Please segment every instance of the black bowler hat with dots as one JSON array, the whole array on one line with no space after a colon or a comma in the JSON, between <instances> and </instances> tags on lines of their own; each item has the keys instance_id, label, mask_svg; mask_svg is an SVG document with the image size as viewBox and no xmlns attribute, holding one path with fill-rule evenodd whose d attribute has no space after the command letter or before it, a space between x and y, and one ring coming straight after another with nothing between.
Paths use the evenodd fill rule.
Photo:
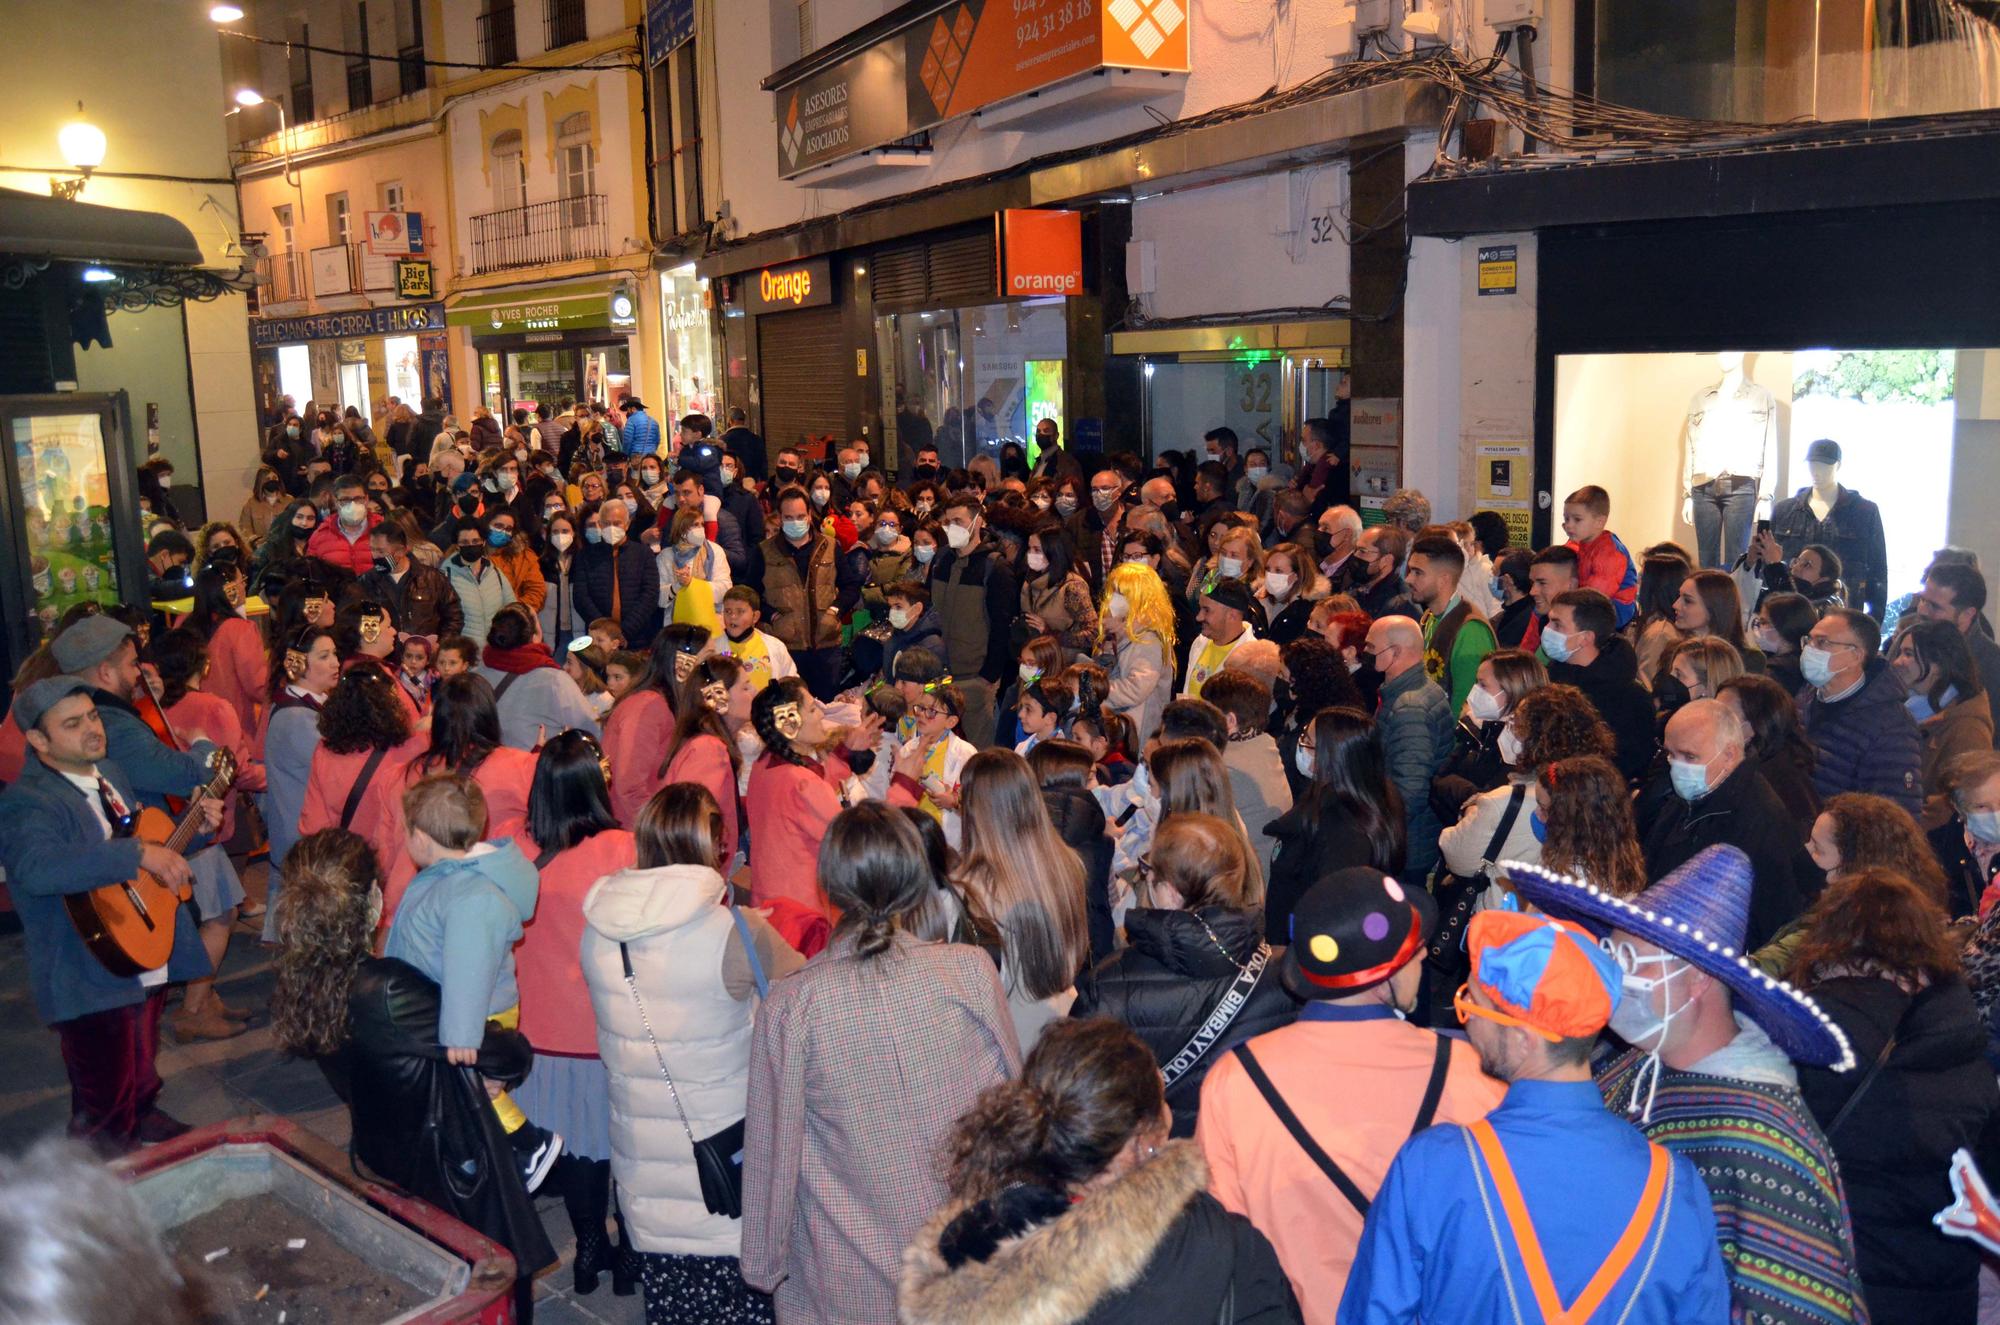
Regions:
<instances>
[{"instance_id":1,"label":"black bowler hat with dots","mask_svg":"<svg viewBox=\"0 0 2000 1325\"><path fill-rule=\"evenodd\" d=\"M1328 873L1310 887L1295 906L1290 919L1288 943L1281 965L1282 980L1294 996L1307 1000L1344 998L1384 982L1409 961L1421 957L1435 922L1435 907L1427 890L1406 888L1391 877L1370 867L1350 867Z\"/></svg>"}]
</instances>

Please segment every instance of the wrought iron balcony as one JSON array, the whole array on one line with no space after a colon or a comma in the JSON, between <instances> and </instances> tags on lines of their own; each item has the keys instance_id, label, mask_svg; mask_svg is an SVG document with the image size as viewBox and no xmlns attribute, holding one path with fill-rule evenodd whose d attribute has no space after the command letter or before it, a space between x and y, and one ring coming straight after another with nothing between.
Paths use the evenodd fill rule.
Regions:
<instances>
[{"instance_id":1,"label":"wrought iron balcony","mask_svg":"<svg viewBox=\"0 0 2000 1325\"><path fill-rule=\"evenodd\" d=\"M587 34L584 0L545 0L545 49L551 50L585 40Z\"/></svg>"},{"instance_id":2,"label":"wrought iron balcony","mask_svg":"<svg viewBox=\"0 0 2000 1325\"><path fill-rule=\"evenodd\" d=\"M609 256L606 195L590 193L473 216L471 233L473 274L582 259Z\"/></svg>"},{"instance_id":3,"label":"wrought iron balcony","mask_svg":"<svg viewBox=\"0 0 2000 1325\"><path fill-rule=\"evenodd\" d=\"M401 94L406 95L422 91L427 85L427 69L424 63L423 47L419 44L401 49L398 54L399 86Z\"/></svg>"},{"instance_id":4,"label":"wrought iron balcony","mask_svg":"<svg viewBox=\"0 0 2000 1325\"><path fill-rule=\"evenodd\" d=\"M514 63L517 58L515 0L500 0L478 16L477 25L482 62L490 67Z\"/></svg>"},{"instance_id":5,"label":"wrought iron balcony","mask_svg":"<svg viewBox=\"0 0 2000 1325\"><path fill-rule=\"evenodd\" d=\"M307 256L302 250L273 252L258 261L259 305L306 301L309 295Z\"/></svg>"}]
</instances>

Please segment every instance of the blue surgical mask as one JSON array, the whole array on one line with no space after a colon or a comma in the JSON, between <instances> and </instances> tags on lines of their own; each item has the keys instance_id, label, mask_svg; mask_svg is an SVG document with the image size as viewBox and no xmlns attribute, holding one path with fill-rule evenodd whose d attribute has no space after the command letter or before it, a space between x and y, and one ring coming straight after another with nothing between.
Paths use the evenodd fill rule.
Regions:
<instances>
[{"instance_id":1,"label":"blue surgical mask","mask_svg":"<svg viewBox=\"0 0 2000 1325\"><path fill-rule=\"evenodd\" d=\"M1806 681L1815 687L1824 687L1834 678L1830 651L1816 646L1809 642L1802 646L1799 659L1801 674Z\"/></svg>"},{"instance_id":2,"label":"blue surgical mask","mask_svg":"<svg viewBox=\"0 0 2000 1325\"><path fill-rule=\"evenodd\" d=\"M1308 746L1300 745L1295 750L1294 762L1297 770L1301 776L1309 778L1314 777L1316 765L1316 748Z\"/></svg>"},{"instance_id":3,"label":"blue surgical mask","mask_svg":"<svg viewBox=\"0 0 2000 1325\"><path fill-rule=\"evenodd\" d=\"M636 516L638 512L638 503L636 498L632 497L622 497L621 501L630 516Z\"/></svg>"},{"instance_id":4,"label":"blue surgical mask","mask_svg":"<svg viewBox=\"0 0 2000 1325\"><path fill-rule=\"evenodd\" d=\"M1697 801L1710 791L1707 764L1669 759L1669 769L1672 786L1677 795L1691 803Z\"/></svg>"},{"instance_id":5,"label":"blue surgical mask","mask_svg":"<svg viewBox=\"0 0 2000 1325\"><path fill-rule=\"evenodd\" d=\"M1560 663L1568 661L1571 655L1571 647L1569 637L1560 631L1545 625L1541 635L1541 647L1551 661Z\"/></svg>"},{"instance_id":6,"label":"blue surgical mask","mask_svg":"<svg viewBox=\"0 0 2000 1325\"><path fill-rule=\"evenodd\" d=\"M936 548L931 545L914 545L913 554L918 564L927 565L931 563L936 553Z\"/></svg>"},{"instance_id":7,"label":"blue surgical mask","mask_svg":"<svg viewBox=\"0 0 2000 1325\"><path fill-rule=\"evenodd\" d=\"M804 541L808 533L810 526L808 519L795 517L783 519L782 524L783 532L787 538L794 542Z\"/></svg>"},{"instance_id":8,"label":"blue surgical mask","mask_svg":"<svg viewBox=\"0 0 2000 1325\"><path fill-rule=\"evenodd\" d=\"M509 530L496 528L488 530L487 539L489 545L497 549L506 547L511 543L513 535Z\"/></svg>"},{"instance_id":9,"label":"blue surgical mask","mask_svg":"<svg viewBox=\"0 0 2000 1325\"><path fill-rule=\"evenodd\" d=\"M586 542L590 544L599 544L602 540L601 530L595 526L586 528L584 535Z\"/></svg>"},{"instance_id":10,"label":"blue surgical mask","mask_svg":"<svg viewBox=\"0 0 2000 1325\"><path fill-rule=\"evenodd\" d=\"M1490 582L1491 595L1496 603L1505 603L1505 582L1503 578L1496 576Z\"/></svg>"},{"instance_id":11,"label":"blue surgical mask","mask_svg":"<svg viewBox=\"0 0 2000 1325\"><path fill-rule=\"evenodd\" d=\"M1964 816L1967 829L1979 840L1991 844L2000 842L2000 810L1983 810L1969 813Z\"/></svg>"},{"instance_id":12,"label":"blue surgical mask","mask_svg":"<svg viewBox=\"0 0 2000 1325\"><path fill-rule=\"evenodd\" d=\"M863 466L857 462L849 462L841 466L843 475L850 481L857 479L862 472Z\"/></svg>"},{"instance_id":13,"label":"blue surgical mask","mask_svg":"<svg viewBox=\"0 0 2000 1325\"><path fill-rule=\"evenodd\" d=\"M1531 812L1530 819L1531 832L1538 843L1546 843L1546 822L1538 810Z\"/></svg>"}]
</instances>

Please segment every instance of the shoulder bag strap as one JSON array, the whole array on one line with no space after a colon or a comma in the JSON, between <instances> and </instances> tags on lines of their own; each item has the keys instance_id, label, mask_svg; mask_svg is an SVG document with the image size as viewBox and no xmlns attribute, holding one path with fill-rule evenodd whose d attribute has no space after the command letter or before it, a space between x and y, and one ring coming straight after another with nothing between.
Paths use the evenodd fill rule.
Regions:
<instances>
[{"instance_id":1,"label":"shoulder bag strap","mask_svg":"<svg viewBox=\"0 0 2000 1325\"><path fill-rule=\"evenodd\" d=\"M1517 784L1512 790L1508 803L1497 829L1486 848L1484 860L1490 863L1496 862L1524 804L1528 788L1526 784Z\"/></svg>"},{"instance_id":2,"label":"shoulder bag strap","mask_svg":"<svg viewBox=\"0 0 2000 1325\"><path fill-rule=\"evenodd\" d=\"M506 675L495 688L494 698L497 704L507 691L523 674L517 672Z\"/></svg>"},{"instance_id":3,"label":"shoulder bag strap","mask_svg":"<svg viewBox=\"0 0 2000 1325\"><path fill-rule=\"evenodd\" d=\"M388 753L388 748L377 748L364 764L351 788L343 806L340 819L340 826L343 830L348 829L357 812L363 796L373 777Z\"/></svg>"},{"instance_id":4,"label":"shoulder bag strap","mask_svg":"<svg viewBox=\"0 0 2000 1325\"><path fill-rule=\"evenodd\" d=\"M738 934L744 947L760 999L768 997L769 984L750 929L740 909L733 902L728 906Z\"/></svg>"},{"instance_id":5,"label":"shoulder bag strap","mask_svg":"<svg viewBox=\"0 0 2000 1325\"><path fill-rule=\"evenodd\" d=\"M1276 1089L1246 1044L1240 1044L1233 1051L1267 1104L1296 1142L1365 1219L1370 1207L1370 1200L1310 1135Z\"/></svg>"},{"instance_id":6,"label":"shoulder bag strap","mask_svg":"<svg viewBox=\"0 0 2000 1325\"><path fill-rule=\"evenodd\" d=\"M624 977L639 1012L640 1017L681 1121L691 1146L697 1145L688 1119L645 1009L637 989L634 971L627 944L621 941L619 946Z\"/></svg>"},{"instance_id":7,"label":"shoulder bag strap","mask_svg":"<svg viewBox=\"0 0 2000 1325\"><path fill-rule=\"evenodd\" d=\"M1164 1089L1169 1090L1202 1059L1233 1023L1242 1010L1266 968L1271 956L1271 947L1266 943L1261 943L1248 962L1243 965L1208 1016L1187 1043L1162 1069Z\"/></svg>"},{"instance_id":8,"label":"shoulder bag strap","mask_svg":"<svg viewBox=\"0 0 2000 1325\"><path fill-rule=\"evenodd\" d=\"M1434 1057L1432 1067L1423 1097L1411 1131L1411 1137L1429 1128L1433 1123L1447 1077L1451 1054L1451 1041L1443 1035L1434 1035Z\"/></svg>"},{"instance_id":9,"label":"shoulder bag strap","mask_svg":"<svg viewBox=\"0 0 2000 1325\"><path fill-rule=\"evenodd\" d=\"M1824 1135L1830 1140L1847 1119L1878 1076L1898 1043L1901 1030L1915 1008L1938 987L1934 984L1912 997L1880 1050L1837 1113L1824 1129Z\"/></svg>"}]
</instances>

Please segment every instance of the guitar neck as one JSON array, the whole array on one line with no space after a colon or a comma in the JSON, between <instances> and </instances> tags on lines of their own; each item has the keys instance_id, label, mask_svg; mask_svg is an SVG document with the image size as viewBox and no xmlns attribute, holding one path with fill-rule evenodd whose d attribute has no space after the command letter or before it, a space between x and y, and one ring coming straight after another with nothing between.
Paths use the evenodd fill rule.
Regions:
<instances>
[{"instance_id":1,"label":"guitar neck","mask_svg":"<svg viewBox=\"0 0 2000 1325\"><path fill-rule=\"evenodd\" d=\"M196 790L189 799L187 810L163 846L176 853L184 853L186 846L198 832L197 823L204 802L221 794L233 777L233 767L225 763L210 783Z\"/></svg>"}]
</instances>

